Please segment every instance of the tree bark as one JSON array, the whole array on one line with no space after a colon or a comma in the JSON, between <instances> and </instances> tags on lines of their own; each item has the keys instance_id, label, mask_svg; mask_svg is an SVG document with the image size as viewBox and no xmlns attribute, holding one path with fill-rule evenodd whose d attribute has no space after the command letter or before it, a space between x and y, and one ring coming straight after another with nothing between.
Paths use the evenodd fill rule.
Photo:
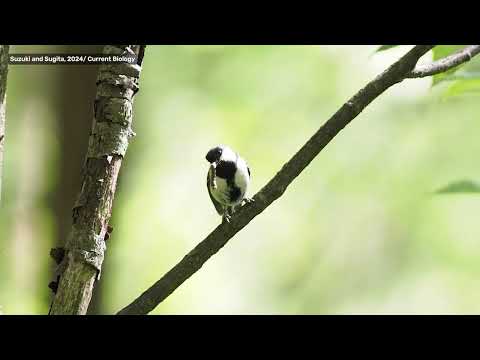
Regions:
<instances>
[{"instance_id":1,"label":"tree bark","mask_svg":"<svg viewBox=\"0 0 480 360\"><path fill-rule=\"evenodd\" d=\"M137 54L138 58L137 64L101 65L98 74L93 124L83 171L83 180L81 190L73 208L73 224L66 245L65 254L60 264L60 277L50 314L86 314L90 302L95 281L99 280L106 247L104 239L108 232L108 223L110 219L119 170L130 139L134 134L131 128L133 117L133 98L138 89L138 82L143 58L144 46L138 45L107 45L104 49L104 54L124 54L128 52Z\"/></svg>"},{"instance_id":2,"label":"tree bark","mask_svg":"<svg viewBox=\"0 0 480 360\"><path fill-rule=\"evenodd\" d=\"M426 65L418 66L407 75L408 78L418 78L430 76L444 72L454 68L471 60L472 58L480 53L480 45L471 45L452 54L444 58Z\"/></svg>"},{"instance_id":3,"label":"tree bark","mask_svg":"<svg viewBox=\"0 0 480 360\"><path fill-rule=\"evenodd\" d=\"M6 95L7 83L8 67L9 45L0 45L0 203L1 205L2 190L3 168L4 145L5 141L6 113Z\"/></svg>"},{"instance_id":4,"label":"tree bark","mask_svg":"<svg viewBox=\"0 0 480 360\"><path fill-rule=\"evenodd\" d=\"M62 248L72 226L71 209L82 183L81 172L87 149L88 140L92 124L93 109L92 105L96 95L96 88L95 84L99 69L99 65L70 65L66 66L58 66L54 75L57 77L56 90L54 97L54 109L56 113L58 137L60 147L58 165L58 178L52 206L54 211L56 235L54 240L54 246ZM67 46L60 46L55 49L58 53L71 54L100 54L104 47L100 45L69 45ZM89 314L99 299L99 291L102 282L97 282L89 308ZM56 280L55 267L51 267L52 279ZM50 293L47 300L51 301Z\"/></svg>"}]
</instances>

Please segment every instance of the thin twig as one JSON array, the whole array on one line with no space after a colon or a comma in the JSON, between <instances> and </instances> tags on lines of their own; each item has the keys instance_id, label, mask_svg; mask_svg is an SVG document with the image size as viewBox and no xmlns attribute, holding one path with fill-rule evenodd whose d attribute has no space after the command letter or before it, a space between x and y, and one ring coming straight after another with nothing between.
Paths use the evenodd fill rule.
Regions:
<instances>
[{"instance_id":1,"label":"thin twig","mask_svg":"<svg viewBox=\"0 0 480 360\"><path fill-rule=\"evenodd\" d=\"M476 55L480 53L480 45L471 45L452 54L446 57L431 63L417 66L414 70L407 75L407 78L420 78L429 76L445 72L469 61Z\"/></svg>"}]
</instances>

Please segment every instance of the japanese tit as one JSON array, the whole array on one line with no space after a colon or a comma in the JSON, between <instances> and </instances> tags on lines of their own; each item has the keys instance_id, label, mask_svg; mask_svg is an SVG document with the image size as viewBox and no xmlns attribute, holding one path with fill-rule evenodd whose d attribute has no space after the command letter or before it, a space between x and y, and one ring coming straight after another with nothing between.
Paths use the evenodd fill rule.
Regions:
<instances>
[{"instance_id":1,"label":"japanese tit","mask_svg":"<svg viewBox=\"0 0 480 360\"><path fill-rule=\"evenodd\" d=\"M254 200L245 197L247 192L250 180L250 170L245 160L227 146L223 145L219 145L209 150L206 156L206 160L211 164L207 176L207 184L208 192L212 202L223 221L230 222L230 219L236 206L242 203L242 201L250 202Z\"/></svg>"}]
</instances>

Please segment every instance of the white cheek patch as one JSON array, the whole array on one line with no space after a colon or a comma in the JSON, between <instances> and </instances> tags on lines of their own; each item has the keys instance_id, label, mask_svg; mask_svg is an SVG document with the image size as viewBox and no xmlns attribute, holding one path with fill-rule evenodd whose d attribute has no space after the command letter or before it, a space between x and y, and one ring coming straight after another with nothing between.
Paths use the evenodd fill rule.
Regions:
<instances>
[{"instance_id":1,"label":"white cheek patch","mask_svg":"<svg viewBox=\"0 0 480 360\"><path fill-rule=\"evenodd\" d=\"M224 146L222 151L221 160L226 161L230 161L235 162L237 158L237 156L233 150L228 147Z\"/></svg>"}]
</instances>

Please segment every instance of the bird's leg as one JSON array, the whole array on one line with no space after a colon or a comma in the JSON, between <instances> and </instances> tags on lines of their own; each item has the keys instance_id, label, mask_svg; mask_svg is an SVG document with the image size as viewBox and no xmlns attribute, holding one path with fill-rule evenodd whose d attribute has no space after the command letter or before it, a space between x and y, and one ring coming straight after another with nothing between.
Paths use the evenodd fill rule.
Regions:
<instances>
[{"instance_id":1,"label":"bird's leg","mask_svg":"<svg viewBox=\"0 0 480 360\"><path fill-rule=\"evenodd\" d=\"M222 217L222 222L225 222L230 223L232 214L233 214L233 207L225 206L224 211L224 213Z\"/></svg>"},{"instance_id":2,"label":"bird's leg","mask_svg":"<svg viewBox=\"0 0 480 360\"><path fill-rule=\"evenodd\" d=\"M253 203L255 200L252 198L245 197L242 201L242 206L246 205L247 204Z\"/></svg>"},{"instance_id":3,"label":"bird's leg","mask_svg":"<svg viewBox=\"0 0 480 360\"><path fill-rule=\"evenodd\" d=\"M222 217L222 222L230 223L231 217L230 215L225 212Z\"/></svg>"}]
</instances>

